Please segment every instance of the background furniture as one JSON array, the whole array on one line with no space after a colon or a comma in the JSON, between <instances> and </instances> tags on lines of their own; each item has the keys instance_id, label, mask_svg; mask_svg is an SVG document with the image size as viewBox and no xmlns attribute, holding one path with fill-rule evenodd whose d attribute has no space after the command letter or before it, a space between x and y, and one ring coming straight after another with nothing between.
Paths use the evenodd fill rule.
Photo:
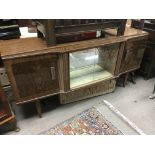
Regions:
<instances>
[{"instance_id":1,"label":"background furniture","mask_svg":"<svg viewBox=\"0 0 155 155\"><path fill-rule=\"evenodd\" d=\"M46 41L48 46L55 45L58 43L64 43L68 42L77 41L95 38L98 36L99 37L96 31L102 31L103 29L108 28L118 28L117 35L123 35L124 33L126 22L126 20L106 19L89 19L91 20L85 19L63 19L57 20L59 19L53 20L52 19L46 20L41 19L39 20L35 20L37 24L37 27L38 37L42 37L45 38ZM104 34L101 32L101 37L104 37Z\"/></svg>"},{"instance_id":2,"label":"background furniture","mask_svg":"<svg viewBox=\"0 0 155 155\"><path fill-rule=\"evenodd\" d=\"M20 33L18 22L18 20L12 19L0 19L0 40L4 40L9 39L19 38L21 34Z\"/></svg>"},{"instance_id":3,"label":"background furniture","mask_svg":"<svg viewBox=\"0 0 155 155\"><path fill-rule=\"evenodd\" d=\"M18 21L17 19L0 19L0 40L4 40L13 39L19 38L21 35L19 28ZM1 53L0 56L0 74L3 74L4 76L4 68L2 67L4 67L1 57ZM1 84L3 84L4 79L2 75L1 79L3 79L3 81L1 81ZM7 81L6 83L8 83Z\"/></svg>"},{"instance_id":4,"label":"background furniture","mask_svg":"<svg viewBox=\"0 0 155 155\"><path fill-rule=\"evenodd\" d=\"M6 71L4 67L0 67L0 82L2 87L6 87L10 85L10 84Z\"/></svg>"},{"instance_id":5,"label":"background furniture","mask_svg":"<svg viewBox=\"0 0 155 155\"><path fill-rule=\"evenodd\" d=\"M5 95L2 87L0 85L0 122L4 121L9 118L10 118L12 114L11 113L11 112L7 99Z\"/></svg>"},{"instance_id":6,"label":"background furniture","mask_svg":"<svg viewBox=\"0 0 155 155\"><path fill-rule=\"evenodd\" d=\"M14 130L17 128L16 125L15 116L8 102L8 100L3 89L1 85L0 86L0 133L3 129L2 130L3 126L9 123L12 127L13 131Z\"/></svg>"}]
</instances>

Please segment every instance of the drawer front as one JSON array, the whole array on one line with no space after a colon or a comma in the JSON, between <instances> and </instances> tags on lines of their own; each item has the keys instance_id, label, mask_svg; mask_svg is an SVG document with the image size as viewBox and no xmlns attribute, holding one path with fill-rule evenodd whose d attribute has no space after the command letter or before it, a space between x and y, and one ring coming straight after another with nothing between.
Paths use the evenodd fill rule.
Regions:
<instances>
[{"instance_id":1,"label":"drawer front","mask_svg":"<svg viewBox=\"0 0 155 155\"><path fill-rule=\"evenodd\" d=\"M12 85L15 96L17 100L17 103L19 100L19 102L35 98L54 93L56 93L59 91L58 76L57 59L57 55L47 54L49 55L43 55L28 57L17 59L10 60L6 60L6 69L10 80L11 85ZM7 61L11 61L9 62L7 62Z\"/></svg>"},{"instance_id":2,"label":"drawer front","mask_svg":"<svg viewBox=\"0 0 155 155\"><path fill-rule=\"evenodd\" d=\"M70 92L65 93L61 94L60 95L60 100L61 104L69 103L72 102L88 98L104 94L109 93L113 91L114 91L116 82L114 81L116 80L108 80L100 82L99 82L95 84L92 84L88 86L79 88L75 90L73 90Z\"/></svg>"},{"instance_id":3,"label":"drawer front","mask_svg":"<svg viewBox=\"0 0 155 155\"><path fill-rule=\"evenodd\" d=\"M143 40L134 41L130 41L128 42L127 40L126 46L124 50L123 59L122 57L122 61L121 65L122 64L120 69L120 73L126 72L130 70L138 69L140 66L144 53L144 52L146 45L146 41L145 39Z\"/></svg>"}]
</instances>

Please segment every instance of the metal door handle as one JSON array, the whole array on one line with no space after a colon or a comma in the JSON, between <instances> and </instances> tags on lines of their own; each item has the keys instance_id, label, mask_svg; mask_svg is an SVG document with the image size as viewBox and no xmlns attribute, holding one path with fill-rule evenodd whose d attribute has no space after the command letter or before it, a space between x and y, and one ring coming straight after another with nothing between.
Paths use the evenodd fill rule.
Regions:
<instances>
[{"instance_id":1,"label":"metal door handle","mask_svg":"<svg viewBox=\"0 0 155 155\"><path fill-rule=\"evenodd\" d=\"M52 80L55 80L56 78L55 71L55 67L51 67L51 70Z\"/></svg>"}]
</instances>

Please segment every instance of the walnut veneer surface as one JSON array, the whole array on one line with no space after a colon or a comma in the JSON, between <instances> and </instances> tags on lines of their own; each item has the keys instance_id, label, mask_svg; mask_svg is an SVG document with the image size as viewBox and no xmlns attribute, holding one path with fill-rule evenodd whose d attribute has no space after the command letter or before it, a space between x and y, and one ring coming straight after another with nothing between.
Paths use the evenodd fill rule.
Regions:
<instances>
[{"instance_id":1,"label":"walnut veneer surface","mask_svg":"<svg viewBox=\"0 0 155 155\"><path fill-rule=\"evenodd\" d=\"M133 28L126 28L124 36L120 36L118 37L114 36L106 38L89 40L85 41L80 41L71 43L63 44L58 45L50 47L47 47L46 43L42 39L34 37L32 38L13 39L11 40L0 41L0 49L1 57L4 59L16 57L20 57L25 56L38 54L49 53L61 53L79 50L82 48L85 49L89 45L90 49L92 47L98 46L124 41L130 36L132 37L135 36L143 36L148 35L148 33L144 31L135 29ZM105 32L111 33L109 34L113 34L116 32L113 30L108 30Z\"/></svg>"},{"instance_id":2,"label":"walnut veneer surface","mask_svg":"<svg viewBox=\"0 0 155 155\"><path fill-rule=\"evenodd\" d=\"M126 27L125 31L123 36L126 38L136 36L147 35L149 34L145 31L141 31L143 30L128 27ZM114 36L117 35L117 31L114 29L108 29L110 30L105 30L105 32L107 32L109 34Z\"/></svg>"}]
</instances>

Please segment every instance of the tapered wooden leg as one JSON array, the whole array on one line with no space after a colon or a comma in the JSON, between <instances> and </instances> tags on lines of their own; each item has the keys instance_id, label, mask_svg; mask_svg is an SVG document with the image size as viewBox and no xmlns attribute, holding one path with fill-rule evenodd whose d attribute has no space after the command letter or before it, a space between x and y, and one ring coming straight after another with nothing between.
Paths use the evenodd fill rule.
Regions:
<instances>
[{"instance_id":1,"label":"tapered wooden leg","mask_svg":"<svg viewBox=\"0 0 155 155\"><path fill-rule=\"evenodd\" d=\"M37 112L40 119L42 117L42 114L41 103L39 100L35 101Z\"/></svg>"},{"instance_id":2,"label":"tapered wooden leg","mask_svg":"<svg viewBox=\"0 0 155 155\"><path fill-rule=\"evenodd\" d=\"M154 94L148 97L151 99L155 99L155 84L154 87L152 94Z\"/></svg>"},{"instance_id":3,"label":"tapered wooden leg","mask_svg":"<svg viewBox=\"0 0 155 155\"><path fill-rule=\"evenodd\" d=\"M124 81L123 86L125 87L127 83L129 73L127 73L126 72Z\"/></svg>"},{"instance_id":4,"label":"tapered wooden leg","mask_svg":"<svg viewBox=\"0 0 155 155\"><path fill-rule=\"evenodd\" d=\"M136 84L135 79L135 73L133 72L130 73L131 77L131 82L134 84Z\"/></svg>"},{"instance_id":5,"label":"tapered wooden leg","mask_svg":"<svg viewBox=\"0 0 155 155\"><path fill-rule=\"evenodd\" d=\"M16 132L19 132L20 130L20 129L17 125L17 121L18 120L14 119L13 120L9 122L12 129L13 130Z\"/></svg>"},{"instance_id":6,"label":"tapered wooden leg","mask_svg":"<svg viewBox=\"0 0 155 155\"><path fill-rule=\"evenodd\" d=\"M155 92L155 86L154 84L153 95Z\"/></svg>"}]
</instances>

